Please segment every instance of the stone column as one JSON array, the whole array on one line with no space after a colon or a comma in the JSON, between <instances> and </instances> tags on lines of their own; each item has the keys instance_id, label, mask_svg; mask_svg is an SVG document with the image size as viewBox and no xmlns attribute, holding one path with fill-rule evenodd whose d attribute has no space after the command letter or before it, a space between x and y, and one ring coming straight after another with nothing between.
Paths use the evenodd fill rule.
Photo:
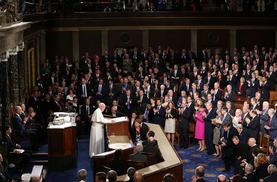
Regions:
<instances>
[{"instance_id":1,"label":"stone column","mask_svg":"<svg viewBox=\"0 0 277 182\"><path fill-rule=\"evenodd\" d=\"M41 63L44 63L46 59L46 34L44 30L42 30L40 34L40 57Z\"/></svg>"},{"instance_id":2,"label":"stone column","mask_svg":"<svg viewBox=\"0 0 277 182\"><path fill-rule=\"evenodd\" d=\"M149 47L149 31L147 30L143 30L142 35L142 45L144 49L148 49Z\"/></svg>"},{"instance_id":3,"label":"stone column","mask_svg":"<svg viewBox=\"0 0 277 182\"><path fill-rule=\"evenodd\" d=\"M19 102L19 82L18 77L19 79L18 72L18 67L17 54L15 55L11 55L8 60L9 68L9 79L10 97L10 102L13 103L18 104Z\"/></svg>"},{"instance_id":4,"label":"stone column","mask_svg":"<svg viewBox=\"0 0 277 182\"><path fill-rule=\"evenodd\" d=\"M1 77L0 81L1 87L1 120L2 136L5 136L5 127L8 126L10 118L9 114L10 112L10 94L9 90L10 84L9 86L8 71L9 69L7 60L6 62L0 62L0 73Z\"/></svg>"},{"instance_id":5,"label":"stone column","mask_svg":"<svg viewBox=\"0 0 277 182\"><path fill-rule=\"evenodd\" d=\"M231 29L230 32L230 53L233 53L234 48L236 48L237 47L236 42L236 30L235 29ZM232 54L231 56L233 56Z\"/></svg>"},{"instance_id":6,"label":"stone column","mask_svg":"<svg viewBox=\"0 0 277 182\"><path fill-rule=\"evenodd\" d=\"M108 50L108 31L107 30L103 30L101 33L101 45L102 45L101 49L102 55L104 54L105 50ZM108 51L111 53L110 51L113 51L111 50Z\"/></svg>"},{"instance_id":7,"label":"stone column","mask_svg":"<svg viewBox=\"0 0 277 182\"><path fill-rule=\"evenodd\" d=\"M275 47L277 47L277 30L275 30Z\"/></svg>"},{"instance_id":8,"label":"stone column","mask_svg":"<svg viewBox=\"0 0 277 182\"><path fill-rule=\"evenodd\" d=\"M78 60L79 60L80 57L79 52L79 31L73 31L72 33L73 49L73 61Z\"/></svg>"},{"instance_id":9,"label":"stone column","mask_svg":"<svg viewBox=\"0 0 277 182\"><path fill-rule=\"evenodd\" d=\"M192 29L191 32L191 51L195 53L197 56L197 29Z\"/></svg>"},{"instance_id":10,"label":"stone column","mask_svg":"<svg viewBox=\"0 0 277 182\"><path fill-rule=\"evenodd\" d=\"M26 97L25 92L25 67L24 56L23 58L24 54L23 51L19 51L21 52L18 52L18 68L19 72L18 72L19 88L19 102L24 102L25 100L25 95Z\"/></svg>"}]
</instances>

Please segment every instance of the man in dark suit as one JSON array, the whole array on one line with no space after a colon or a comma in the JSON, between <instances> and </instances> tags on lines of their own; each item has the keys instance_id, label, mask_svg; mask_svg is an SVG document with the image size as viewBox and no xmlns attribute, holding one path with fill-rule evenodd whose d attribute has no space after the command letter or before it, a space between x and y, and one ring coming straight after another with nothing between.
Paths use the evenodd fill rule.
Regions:
<instances>
[{"instance_id":1,"label":"man in dark suit","mask_svg":"<svg viewBox=\"0 0 277 182\"><path fill-rule=\"evenodd\" d=\"M157 140L154 138L155 134L152 130L148 131L147 136L147 140L142 143L143 145L143 152L147 154L148 155L152 155L153 157L153 161L148 161L151 163L156 163L161 161L162 159L161 152L160 152Z\"/></svg>"},{"instance_id":2,"label":"man in dark suit","mask_svg":"<svg viewBox=\"0 0 277 182\"><path fill-rule=\"evenodd\" d=\"M180 73L178 69L178 65L174 65L173 70L171 74L171 82L175 85L177 85L179 82L180 77Z\"/></svg>"},{"instance_id":3,"label":"man in dark suit","mask_svg":"<svg viewBox=\"0 0 277 182\"><path fill-rule=\"evenodd\" d=\"M253 171L254 171L254 168L252 164L247 163L244 168L244 170L243 181L248 182L253 182L257 181Z\"/></svg>"},{"instance_id":4,"label":"man in dark suit","mask_svg":"<svg viewBox=\"0 0 277 182\"><path fill-rule=\"evenodd\" d=\"M267 170L269 174L270 175L264 178L264 182L273 182L277 181L277 170L276 165L272 164L270 164L267 169Z\"/></svg>"},{"instance_id":5,"label":"man in dark suit","mask_svg":"<svg viewBox=\"0 0 277 182\"><path fill-rule=\"evenodd\" d=\"M15 143L12 138L11 136L12 132L12 128L9 126L8 125L5 129L6 134L5 137L6 147L7 145L8 159L9 161L16 164L21 169L28 165L28 163L30 156L28 152L26 152L26 150L21 149L21 147L20 145Z\"/></svg>"},{"instance_id":6,"label":"man in dark suit","mask_svg":"<svg viewBox=\"0 0 277 182\"><path fill-rule=\"evenodd\" d=\"M82 129L85 129L85 130L87 134L90 130L91 120L91 116L93 113L95 109L96 108L92 106L90 100L90 98L86 98L85 103L85 105L82 105L81 108L81 116L82 122L86 123L85 124L85 128L84 128ZM83 125L78 126L78 127L80 130L83 128L79 128Z\"/></svg>"},{"instance_id":7,"label":"man in dark suit","mask_svg":"<svg viewBox=\"0 0 277 182\"><path fill-rule=\"evenodd\" d=\"M134 153L129 156L129 160L136 162L145 162L146 165L148 163L147 156L142 153L143 149L143 145L139 144L140 145L136 145L136 147L134 149Z\"/></svg>"},{"instance_id":8,"label":"man in dark suit","mask_svg":"<svg viewBox=\"0 0 277 182\"><path fill-rule=\"evenodd\" d=\"M256 140L258 139L258 135L260 126L260 120L257 114L257 111L256 110L252 110L250 113L250 117L252 118L249 122L249 120L246 121L245 126L247 130L248 136L250 138L255 138Z\"/></svg>"},{"instance_id":9,"label":"man in dark suit","mask_svg":"<svg viewBox=\"0 0 277 182\"><path fill-rule=\"evenodd\" d=\"M231 85L227 85L226 90L224 96L225 101L227 101L234 102L234 98L235 94L232 89L232 86Z\"/></svg>"},{"instance_id":10,"label":"man in dark suit","mask_svg":"<svg viewBox=\"0 0 277 182\"><path fill-rule=\"evenodd\" d=\"M276 137L273 141L273 145L272 143L273 146L269 146L269 152L270 156L269 154L270 163L276 165L277 165L277 139Z\"/></svg>"},{"instance_id":11,"label":"man in dark suit","mask_svg":"<svg viewBox=\"0 0 277 182\"><path fill-rule=\"evenodd\" d=\"M188 96L191 89L191 85L190 80L191 79L187 78L185 79L185 83L182 83L180 87L181 92L183 89L185 91Z\"/></svg>"},{"instance_id":12,"label":"man in dark suit","mask_svg":"<svg viewBox=\"0 0 277 182\"><path fill-rule=\"evenodd\" d=\"M99 83L95 85L95 89L94 87L96 101L107 102L107 98L109 91L108 87L104 84L104 80L101 78L100 80L99 78Z\"/></svg>"},{"instance_id":13,"label":"man in dark suit","mask_svg":"<svg viewBox=\"0 0 277 182\"><path fill-rule=\"evenodd\" d=\"M192 176L192 182L206 182L206 180L204 178L205 174L205 170L204 166L201 166L201 165L195 168L195 174L196 175Z\"/></svg>"},{"instance_id":14,"label":"man in dark suit","mask_svg":"<svg viewBox=\"0 0 277 182\"><path fill-rule=\"evenodd\" d=\"M188 138L189 122L192 117L192 112L187 106L186 100L184 98L181 105L180 109L179 107L180 121L179 125L181 137L181 142L180 146L187 148L188 146Z\"/></svg>"},{"instance_id":15,"label":"man in dark suit","mask_svg":"<svg viewBox=\"0 0 277 182\"><path fill-rule=\"evenodd\" d=\"M264 127L265 125L269 120L268 109L269 111L269 103L268 101L264 101L262 104L262 111L258 111L260 118L260 131L263 133L261 134L265 134L266 132Z\"/></svg>"},{"instance_id":16,"label":"man in dark suit","mask_svg":"<svg viewBox=\"0 0 277 182\"><path fill-rule=\"evenodd\" d=\"M24 122L20 116L21 112L22 112L22 108L20 106L16 106L15 108L15 112L14 116L13 116L11 121L12 127L14 131L15 138L17 142L20 142L24 134L25 129L25 125Z\"/></svg>"},{"instance_id":17,"label":"man in dark suit","mask_svg":"<svg viewBox=\"0 0 277 182\"><path fill-rule=\"evenodd\" d=\"M214 88L211 92L213 95L213 101L217 102L218 100L222 100L223 96L223 93L221 89L220 90L220 86L218 82L215 82L214 84Z\"/></svg>"},{"instance_id":18,"label":"man in dark suit","mask_svg":"<svg viewBox=\"0 0 277 182\"><path fill-rule=\"evenodd\" d=\"M270 86L269 81L268 83L267 78L264 76L263 75L262 80L260 83L260 88L262 93L261 96L262 94L262 99L267 100L269 99L269 97Z\"/></svg>"},{"instance_id":19,"label":"man in dark suit","mask_svg":"<svg viewBox=\"0 0 277 182\"><path fill-rule=\"evenodd\" d=\"M127 89L125 94L122 95L119 101L119 104L122 108L122 113L124 113L128 116L130 116L132 110L135 104L135 100L132 96L131 94L131 90Z\"/></svg>"},{"instance_id":20,"label":"man in dark suit","mask_svg":"<svg viewBox=\"0 0 277 182\"><path fill-rule=\"evenodd\" d=\"M207 115L205 119L205 141L207 149L207 154L210 155L214 153L215 149L214 150L213 139L213 128L214 128L212 124L212 119L216 118L217 114L216 115L216 110L212 108L212 103L208 102L204 105L206 105L207 113Z\"/></svg>"},{"instance_id":21,"label":"man in dark suit","mask_svg":"<svg viewBox=\"0 0 277 182\"><path fill-rule=\"evenodd\" d=\"M245 143L240 142L240 140L238 136L234 136L232 139L232 141L234 145L234 157L235 163L234 161L235 167L234 165L235 169L234 174L238 174L240 170L240 166L242 161L248 159L249 152L249 148L247 144Z\"/></svg>"},{"instance_id":22,"label":"man in dark suit","mask_svg":"<svg viewBox=\"0 0 277 182\"><path fill-rule=\"evenodd\" d=\"M239 124L236 129L237 129L238 133L238 136L240 140L240 143L244 143L247 144L248 138L246 130L245 130L241 124Z\"/></svg>"},{"instance_id":23,"label":"man in dark suit","mask_svg":"<svg viewBox=\"0 0 277 182\"><path fill-rule=\"evenodd\" d=\"M112 102L112 100L117 99L118 96L120 91L118 84L114 84L113 80L111 79L109 79L108 84L108 94L109 98L107 103L108 103L109 106Z\"/></svg>"},{"instance_id":24,"label":"man in dark suit","mask_svg":"<svg viewBox=\"0 0 277 182\"><path fill-rule=\"evenodd\" d=\"M31 107L34 109L35 112L36 110L37 112L39 103L38 101L39 91L35 90L33 90L31 96L29 97L28 104L27 103L28 108Z\"/></svg>"},{"instance_id":25,"label":"man in dark suit","mask_svg":"<svg viewBox=\"0 0 277 182\"><path fill-rule=\"evenodd\" d=\"M50 109L54 112L61 112L62 111L62 107L60 103L60 99L61 99L59 95L55 95L50 105L51 108Z\"/></svg>"},{"instance_id":26,"label":"man in dark suit","mask_svg":"<svg viewBox=\"0 0 277 182\"><path fill-rule=\"evenodd\" d=\"M136 99L136 101L138 109L139 114L143 114L146 108L146 106L149 102L149 100L146 95L145 95L143 90L139 90L139 93Z\"/></svg>"},{"instance_id":27,"label":"man in dark suit","mask_svg":"<svg viewBox=\"0 0 277 182\"><path fill-rule=\"evenodd\" d=\"M223 137L221 140L221 145L223 149L223 158L225 166L225 170L228 171L230 170L232 164L233 166L234 162L234 153L235 155L234 146L234 142L233 144L232 139L234 136L238 136L238 134L237 130L233 127L231 123L225 123L223 126L224 131L223 136Z\"/></svg>"},{"instance_id":28,"label":"man in dark suit","mask_svg":"<svg viewBox=\"0 0 277 182\"><path fill-rule=\"evenodd\" d=\"M154 124L158 124L163 128L164 128L165 122L165 110L162 106L161 100L159 99L156 100L156 105L153 109L153 122Z\"/></svg>"},{"instance_id":29,"label":"man in dark suit","mask_svg":"<svg viewBox=\"0 0 277 182\"><path fill-rule=\"evenodd\" d=\"M132 140L134 144L142 142L146 140L147 138L147 132L149 131L149 127L144 123L143 123L141 119L135 119L133 126L133 127L130 128L131 131L130 132Z\"/></svg>"},{"instance_id":30,"label":"man in dark suit","mask_svg":"<svg viewBox=\"0 0 277 182\"><path fill-rule=\"evenodd\" d=\"M205 83L208 84L209 88L212 88L214 84L216 81L216 77L213 75L212 74L209 70L207 73L207 76L205 78Z\"/></svg>"},{"instance_id":31,"label":"man in dark suit","mask_svg":"<svg viewBox=\"0 0 277 182\"><path fill-rule=\"evenodd\" d=\"M268 111L269 118L269 122L268 125L263 126L265 127L265 130L266 128L269 132L271 142L272 141L276 138L277 138L277 117L275 112L273 108L270 108Z\"/></svg>"},{"instance_id":32,"label":"man in dark suit","mask_svg":"<svg viewBox=\"0 0 277 182\"><path fill-rule=\"evenodd\" d=\"M85 78L82 78L81 81L81 85L80 83L77 87L77 94L78 98L81 98L77 100L81 101L80 102L82 105L85 101L85 98L89 97L90 95L91 97L91 92L90 87L86 82Z\"/></svg>"},{"instance_id":33,"label":"man in dark suit","mask_svg":"<svg viewBox=\"0 0 277 182\"><path fill-rule=\"evenodd\" d=\"M160 87L159 91L157 92L156 97L161 98L162 102L165 96L166 96L167 92L166 88L164 84L161 84Z\"/></svg>"},{"instance_id":34,"label":"man in dark suit","mask_svg":"<svg viewBox=\"0 0 277 182\"><path fill-rule=\"evenodd\" d=\"M227 124L225 123L230 124L232 123L232 118L228 112L227 113L227 108L225 107L224 106L221 110L221 114L222 116L221 117L222 125Z\"/></svg>"},{"instance_id":35,"label":"man in dark suit","mask_svg":"<svg viewBox=\"0 0 277 182\"><path fill-rule=\"evenodd\" d=\"M252 97L250 101L251 104L250 107L251 110L261 110L261 107L260 103L258 103L256 98L254 97Z\"/></svg>"}]
</instances>

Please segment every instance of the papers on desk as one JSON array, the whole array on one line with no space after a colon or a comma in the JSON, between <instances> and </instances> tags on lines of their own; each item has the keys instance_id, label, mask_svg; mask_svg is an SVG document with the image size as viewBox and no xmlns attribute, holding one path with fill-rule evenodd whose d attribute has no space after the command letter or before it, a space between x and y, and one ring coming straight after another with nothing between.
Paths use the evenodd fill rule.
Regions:
<instances>
[{"instance_id":1,"label":"papers on desk","mask_svg":"<svg viewBox=\"0 0 277 182\"><path fill-rule=\"evenodd\" d=\"M43 165L35 165L33 168L31 173L31 177L41 177L42 175L43 169Z\"/></svg>"},{"instance_id":2,"label":"papers on desk","mask_svg":"<svg viewBox=\"0 0 277 182\"><path fill-rule=\"evenodd\" d=\"M57 120L63 119L64 122L75 122L76 120L76 118L77 114L75 113L57 112L54 112L55 119L53 120L55 120L59 119Z\"/></svg>"},{"instance_id":3,"label":"papers on desk","mask_svg":"<svg viewBox=\"0 0 277 182\"><path fill-rule=\"evenodd\" d=\"M48 129L62 129L74 126L76 126L76 122L75 124L77 114L75 113L59 112L54 112L54 114L53 114L55 117L52 123L51 121L48 126Z\"/></svg>"},{"instance_id":4,"label":"papers on desk","mask_svg":"<svg viewBox=\"0 0 277 182\"><path fill-rule=\"evenodd\" d=\"M121 149L122 150L127 149L132 147L132 144L130 143L112 143L107 146L111 149L118 150L116 149Z\"/></svg>"},{"instance_id":5,"label":"papers on desk","mask_svg":"<svg viewBox=\"0 0 277 182\"><path fill-rule=\"evenodd\" d=\"M71 123L64 123L60 125L54 125L53 123L49 123L48 128L49 129L62 129L74 126L76 126L76 123L69 122Z\"/></svg>"},{"instance_id":6,"label":"papers on desk","mask_svg":"<svg viewBox=\"0 0 277 182\"><path fill-rule=\"evenodd\" d=\"M13 153L14 152L15 153L21 153L19 154L24 153L25 150L23 149L14 149Z\"/></svg>"},{"instance_id":7,"label":"papers on desk","mask_svg":"<svg viewBox=\"0 0 277 182\"><path fill-rule=\"evenodd\" d=\"M92 156L105 156L109 154L111 154L115 152L115 150L113 150L111 151L105 152L94 155Z\"/></svg>"},{"instance_id":8,"label":"papers on desk","mask_svg":"<svg viewBox=\"0 0 277 182\"><path fill-rule=\"evenodd\" d=\"M105 117L105 118L108 122L109 123L115 123L119 122L128 121L128 117L124 117L110 118Z\"/></svg>"}]
</instances>

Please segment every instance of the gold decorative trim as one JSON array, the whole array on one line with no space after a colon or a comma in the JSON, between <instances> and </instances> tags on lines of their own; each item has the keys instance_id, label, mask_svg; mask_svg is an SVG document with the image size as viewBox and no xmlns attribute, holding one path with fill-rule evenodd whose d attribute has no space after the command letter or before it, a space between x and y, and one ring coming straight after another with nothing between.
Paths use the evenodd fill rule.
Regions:
<instances>
[{"instance_id":1,"label":"gold decorative trim","mask_svg":"<svg viewBox=\"0 0 277 182\"><path fill-rule=\"evenodd\" d=\"M185 26L113 26L93 27L61 27L46 29L48 31L97 31L101 31L106 30L104 31L123 30L172 30L201 30L205 29L218 30L231 30L229 29L236 30L277 30L277 26L261 26L263 27L257 26L194 26L188 25L190 26L183 25Z\"/></svg>"}]
</instances>

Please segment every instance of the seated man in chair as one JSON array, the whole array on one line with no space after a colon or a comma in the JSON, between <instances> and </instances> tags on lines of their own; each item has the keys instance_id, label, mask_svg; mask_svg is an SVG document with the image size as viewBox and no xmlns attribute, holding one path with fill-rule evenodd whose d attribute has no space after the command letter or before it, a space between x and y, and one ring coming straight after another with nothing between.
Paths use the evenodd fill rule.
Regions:
<instances>
[{"instance_id":1,"label":"seated man in chair","mask_svg":"<svg viewBox=\"0 0 277 182\"><path fill-rule=\"evenodd\" d=\"M143 145L140 144L138 145L134 148L134 153L129 156L129 160L133 161L134 162L145 162L146 165L148 161L147 158L147 156L142 153L143 149Z\"/></svg>"},{"instance_id":2,"label":"seated man in chair","mask_svg":"<svg viewBox=\"0 0 277 182\"><path fill-rule=\"evenodd\" d=\"M30 154L23 149L20 148L22 147L18 144L14 143L13 139L11 138L12 130L10 126L7 126L5 130L6 134L6 141L8 154L8 158L9 162L11 162L15 164L19 169L23 169L26 165L27 166L30 156Z\"/></svg>"},{"instance_id":3,"label":"seated man in chair","mask_svg":"<svg viewBox=\"0 0 277 182\"><path fill-rule=\"evenodd\" d=\"M154 138L155 134L153 131L149 131L147 134L147 140L142 143L143 145L143 153L147 154L145 155L150 155L154 157L150 159L154 160L152 161L147 161L152 164L153 164L161 161L162 159L161 152L160 152L158 144L156 139Z\"/></svg>"}]
</instances>

